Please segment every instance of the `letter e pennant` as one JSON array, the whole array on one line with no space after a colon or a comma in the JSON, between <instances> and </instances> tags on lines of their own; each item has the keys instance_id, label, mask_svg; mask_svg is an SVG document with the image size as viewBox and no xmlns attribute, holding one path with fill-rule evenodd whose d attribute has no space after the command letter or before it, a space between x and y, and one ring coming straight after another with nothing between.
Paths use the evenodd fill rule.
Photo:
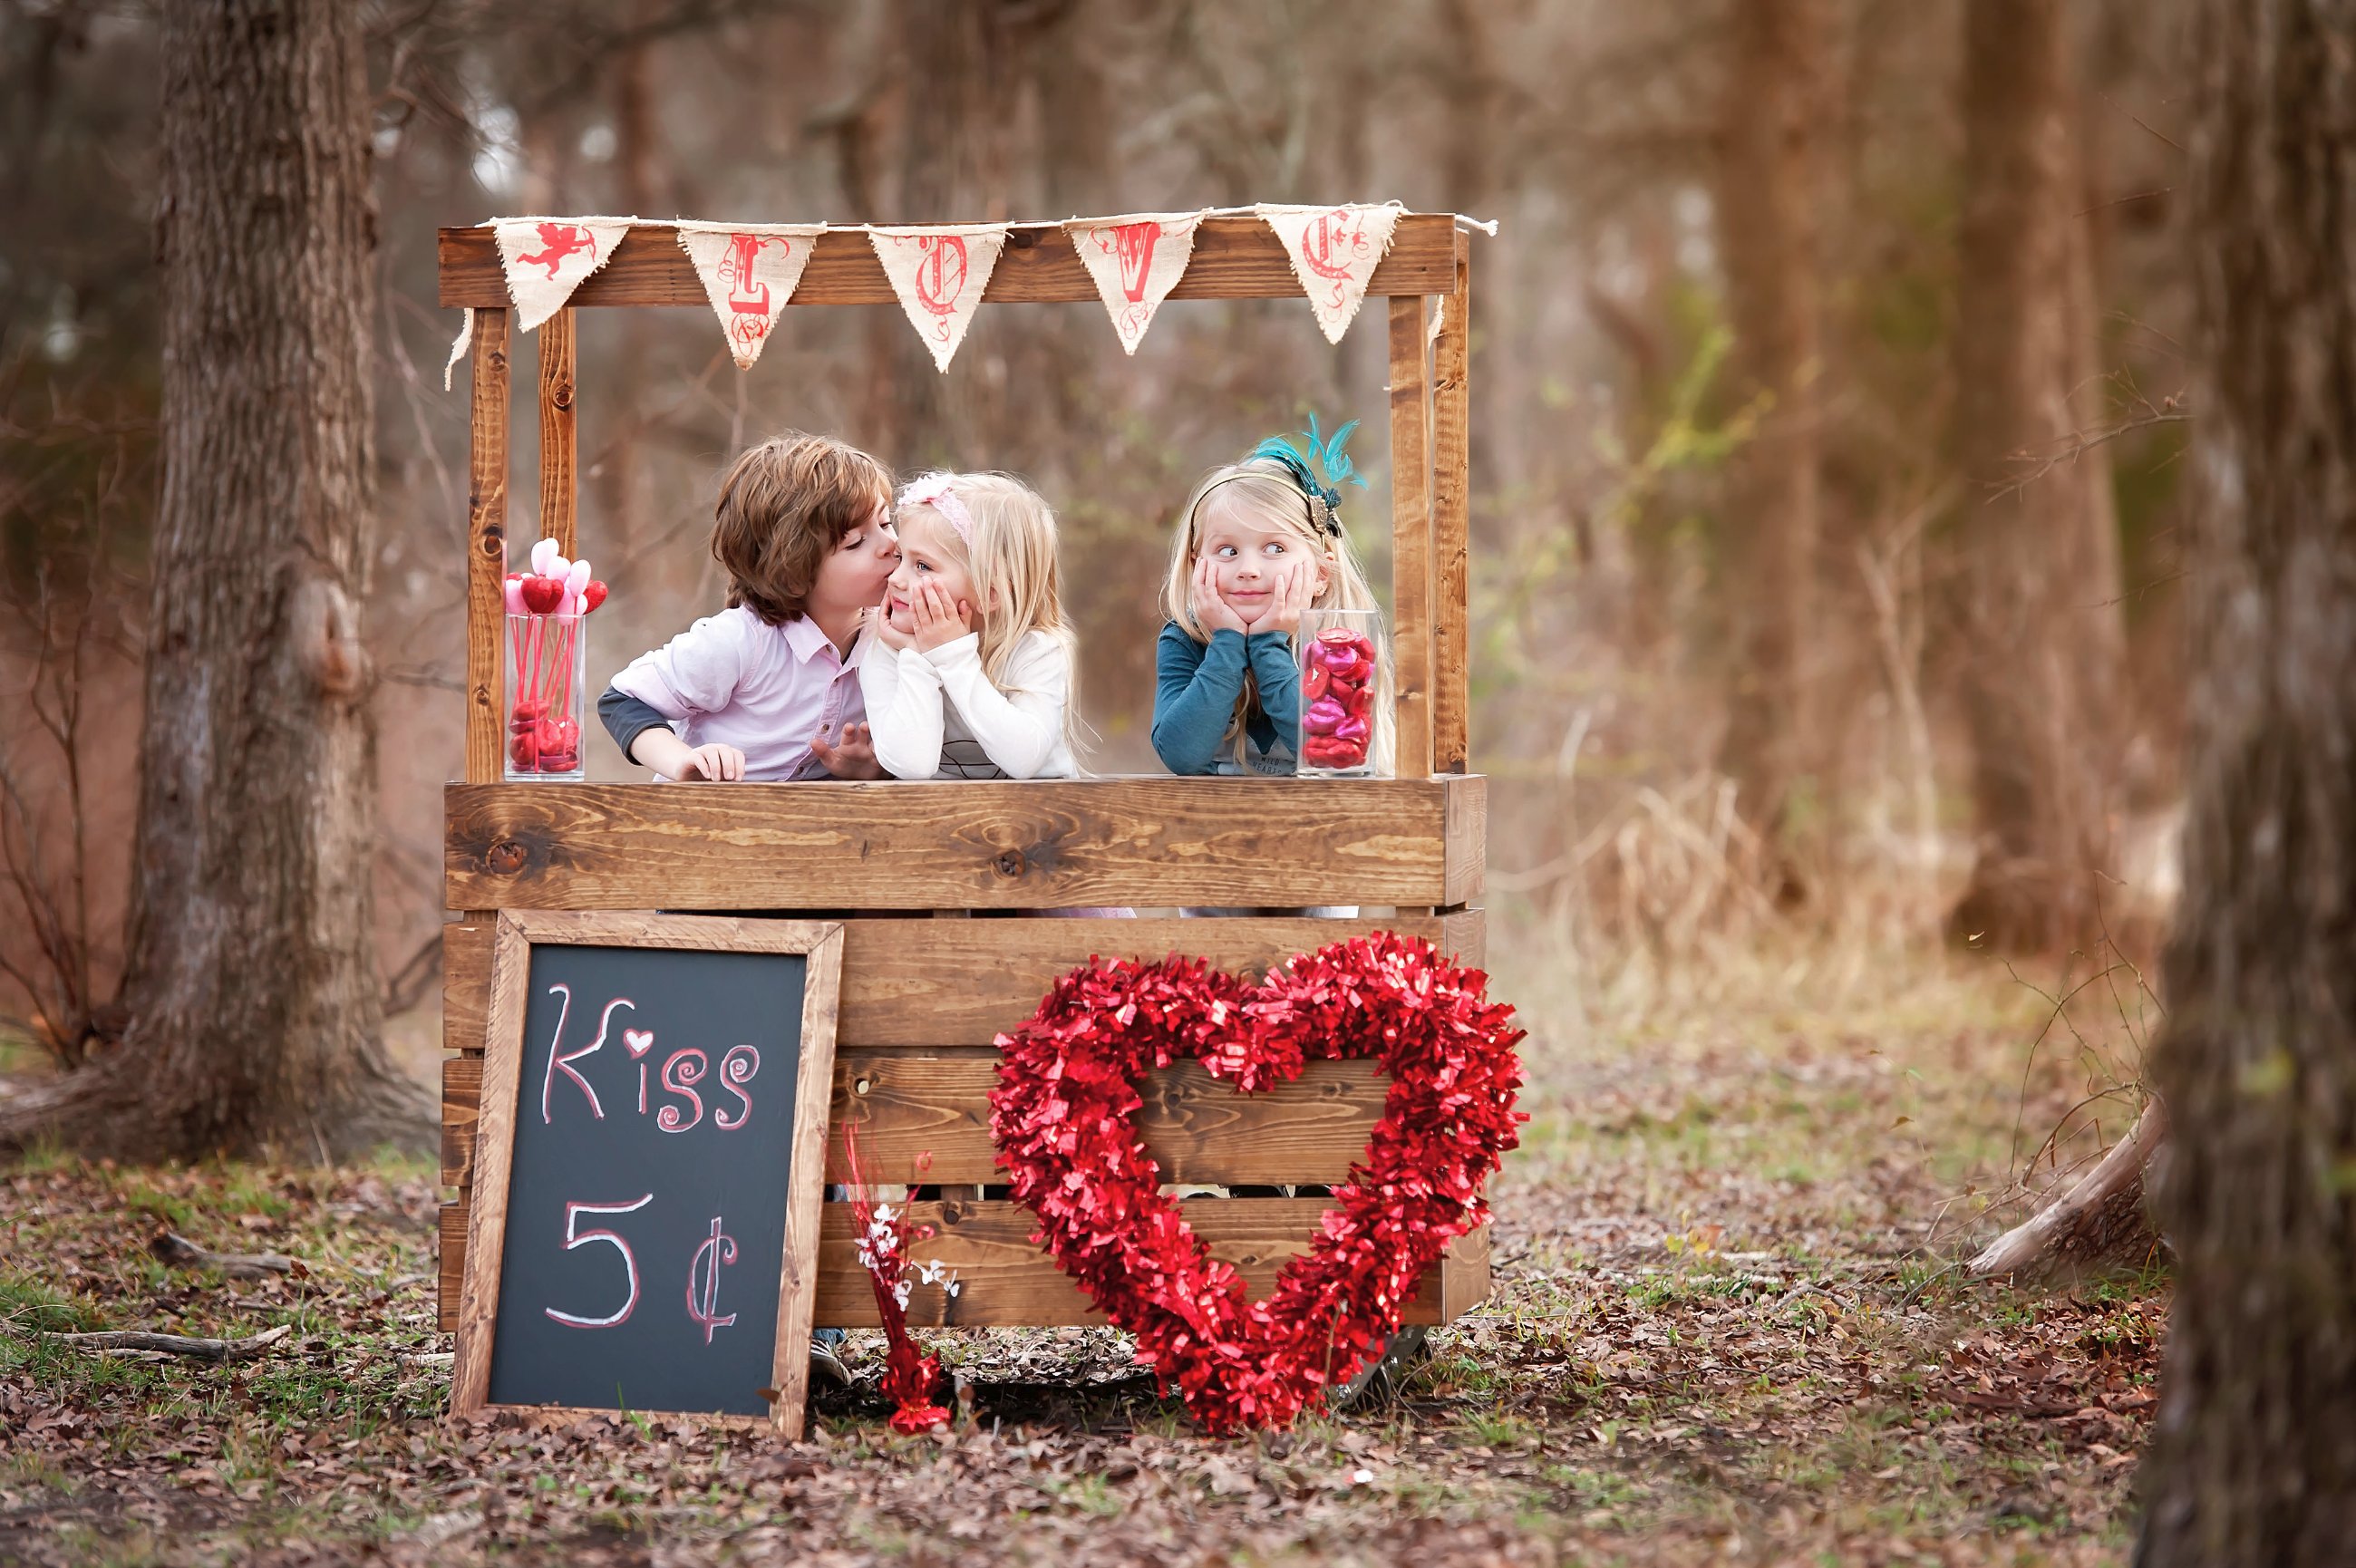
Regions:
<instances>
[{"instance_id":1,"label":"letter e pennant","mask_svg":"<svg viewBox=\"0 0 2356 1568\"><path fill-rule=\"evenodd\" d=\"M944 373L967 332L1003 246L1007 224L925 228L870 228L869 234L878 260L907 315L930 350L938 370Z\"/></svg>"},{"instance_id":2,"label":"letter e pennant","mask_svg":"<svg viewBox=\"0 0 2356 1568\"><path fill-rule=\"evenodd\" d=\"M1375 270L1388 251L1401 207L1395 203L1381 206L1301 207L1263 205L1256 208L1284 245L1328 342L1338 345L1359 309Z\"/></svg>"},{"instance_id":3,"label":"letter e pennant","mask_svg":"<svg viewBox=\"0 0 2356 1568\"><path fill-rule=\"evenodd\" d=\"M492 222L509 293L517 309L519 330L530 332L563 307L579 284L603 266L631 225L631 219L501 219Z\"/></svg>"},{"instance_id":4,"label":"letter e pennant","mask_svg":"<svg viewBox=\"0 0 2356 1568\"><path fill-rule=\"evenodd\" d=\"M1071 241L1096 283L1125 352L1133 356L1159 306L1183 277L1190 257L1201 213L1141 214L1066 223Z\"/></svg>"},{"instance_id":5,"label":"letter e pennant","mask_svg":"<svg viewBox=\"0 0 2356 1568\"><path fill-rule=\"evenodd\" d=\"M749 368L756 360L781 312L794 292L825 225L714 225L681 223L678 240L689 257L721 324L738 368Z\"/></svg>"}]
</instances>

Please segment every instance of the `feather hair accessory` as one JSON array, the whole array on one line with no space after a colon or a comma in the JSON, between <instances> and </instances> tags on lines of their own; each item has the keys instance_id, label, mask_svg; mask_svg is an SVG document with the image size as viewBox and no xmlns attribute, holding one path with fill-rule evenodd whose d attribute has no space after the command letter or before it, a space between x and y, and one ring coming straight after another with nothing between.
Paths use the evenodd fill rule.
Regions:
<instances>
[{"instance_id":1,"label":"feather hair accessory","mask_svg":"<svg viewBox=\"0 0 2356 1568\"><path fill-rule=\"evenodd\" d=\"M1321 432L1316 416L1312 412L1302 438L1306 443L1305 453L1286 437L1270 435L1248 453L1246 462L1265 459L1282 464L1300 486L1309 503L1312 521L1320 531L1338 538L1342 532L1338 516L1341 484L1354 483L1364 488L1366 483L1344 448L1360 421L1353 419L1326 438Z\"/></svg>"}]
</instances>

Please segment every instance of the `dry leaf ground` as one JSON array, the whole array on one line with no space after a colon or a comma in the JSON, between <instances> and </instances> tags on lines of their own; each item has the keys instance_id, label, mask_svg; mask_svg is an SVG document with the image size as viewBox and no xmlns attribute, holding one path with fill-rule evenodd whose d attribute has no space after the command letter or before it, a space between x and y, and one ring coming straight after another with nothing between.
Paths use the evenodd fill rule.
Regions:
<instances>
[{"instance_id":1,"label":"dry leaf ground","mask_svg":"<svg viewBox=\"0 0 2356 1568\"><path fill-rule=\"evenodd\" d=\"M2147 1013L2109 976L2053 1027L2034 977L1976 957L1875 957L1868 951L1721 954L1667 982L1640 955L1599 974L1557 937L1500 939L1496 986L1527 1019L1530 1127L1497 1187L1499 1285L1490 1305L1443 1331L1393 1403L1256 1441L1202 1442L1128 1365L1118 1335L1072 1330L943 1337L939 1347L973 1383L975 1419L949 1441L892 1438L872 1391L824 1395L811 1438L797 1446L624 1417L554 1433L444 1422L449 1343L432 1329L434 1171L420 1164L324 1172L244 1167L134 1171L37 1157L0 1173L0 1562L798 1563L2089 1563L2119 1561L2131 1527L2130 1479L2150 1414L2167 1289L2156 1268L2039 1295L1962 1284L1946 1262L1995 1222L1983 1208L2040 1137L2130 1059ZM282 1324L294 1331L264 1359L225 1368L91 1354L40 1331L109 1327L232 1337ZM296 1255L305 1275L254 1281L165 1272L145 1245L163 1223L215 1250ZM2133 1113L2102 1099L2105 1128L2072 1125L2063 1166ZM875 1348L853 1347L872 1390Z\"/></svg>"}]
</instances>

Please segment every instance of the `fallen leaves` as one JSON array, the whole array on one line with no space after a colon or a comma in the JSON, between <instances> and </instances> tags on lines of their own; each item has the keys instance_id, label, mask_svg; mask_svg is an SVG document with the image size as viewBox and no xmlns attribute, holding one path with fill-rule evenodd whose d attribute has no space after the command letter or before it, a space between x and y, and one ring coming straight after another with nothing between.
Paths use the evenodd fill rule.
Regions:
<instances>
[{"instance_id":1,"label":"fallen leaves","mask_svg":"<svg viewBox=\"0 0 2356 1568\"><path fill-rule=\"evenodd\" d=\"M2045 1560L2107 1563L2148 1422L2168 1302L2164 1283L2129 1279L2043 1298L1955 1285L1920 1243L1979 1168L1955 1151L2003 1145L2019 1072L2000 1005L1906 995L1874 1021L1751 1029L1786 997L1574 1040L1537 1015L1532 978L1501 972L1496 987L1543 1025L1529 1047L1528 1141L1496 1182L1498 1289L1488 1305L1434 1335L1397 1403L1267 1438L1203 1441L1130 1364L1129 1342L1103 1328L928 1334L961 1389L959 1427L941 1440L886 1433L871 1338L849 1348L861 1388L820 1391L807 1441L601 1416L547 1429L516 1418L446 1420L449 1339L432 1331L435 1188L429 1166L307 1173L244 1166L166 1170L23 1165L0 1173L0 1560L59 1564L99 1557L298 1564L379 1553L390 1563L732 1561L750 1563L1258 1561L1554 1563L1583 1560L1734 1561L2011 1562L2025 1529ZM45 1344L45 1332L154 1331L232 1339L285 1328L267 1355L233 1366L139 1362ZM159 1228L226 1256L262 1243L297 1267L239 1279L220 1266L168 1269L147 1249ZM1897 1115L1928 1151L1888 1147Z\"/></svg>"}]
</instances>

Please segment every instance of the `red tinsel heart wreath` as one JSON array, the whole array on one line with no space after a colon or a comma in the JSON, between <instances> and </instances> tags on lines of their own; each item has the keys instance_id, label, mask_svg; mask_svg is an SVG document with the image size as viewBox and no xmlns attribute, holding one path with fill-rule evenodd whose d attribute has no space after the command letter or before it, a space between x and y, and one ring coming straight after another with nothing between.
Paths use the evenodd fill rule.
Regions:
<instances>
[{"instance_id":1,"label":"red tinsel heart wreath","mask_svg":"<svg viewBox=\"0 0 2356 1568\"><path fill-rule=\"evenodd\" d=\"M1486 1221L1483 1185L1516 1142L1515 1093L1521 1082L1512 1008L1485 1000L1485 974L1442 962L1428 943L1385 933L1339 943L1290 961L1255 987L1179 956L1151 965L1096 960L1060 977L1031 1021L996 1040L1004 1056L991 1098L993 1136L1014 1198L1039 1216L1042 1240L1099 1309L1138 1340L1138 1357L1209 1432L1285 1427L1385 1346L1424 1273L1451 1240ZM1248 1303L1236 1268L1210 1258L1170 1199L1134 1125L1141 1074L1190 1057L1248 1094L1297 1077L1309 1059L1374 1059L1393 1080L1364 1159L1334 1195L1312 1249L1286 1264L1267 1300Z\"/></svg>"}]
</instances>

